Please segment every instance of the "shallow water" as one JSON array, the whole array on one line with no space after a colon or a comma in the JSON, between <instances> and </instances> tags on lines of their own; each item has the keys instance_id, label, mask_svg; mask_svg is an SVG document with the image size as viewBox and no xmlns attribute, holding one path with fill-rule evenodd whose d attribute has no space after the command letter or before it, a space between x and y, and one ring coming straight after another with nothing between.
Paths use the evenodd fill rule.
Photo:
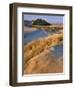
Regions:
<instances>
[{"instance_id":1,"label":"shallow water","mask_svg":"<svg viewBox=\"0 0 74 90\"><path fill-rule=\"evenodd\" d=\"M50 33L50 35L56 33L52 31L39 30L36 30L31 32L25 33L24 34L24 44L28 44L26 43L33 41L31 40L35 40L41 37L45 37L49 35Z\"/></svg>"},{"instance_id":2,"label":"shallow water","mask_svg":"<svg viewBox=\"0 0 74 90\"><path fill-rule=\"evenodd\" d=\"M56 58L61 58L59 57L63 56L63 45L59 45L55 46L51 48L50 49L52 53ZM52 50L52 48L53 48L53 49Z\"/></svg>"}]
</instances>

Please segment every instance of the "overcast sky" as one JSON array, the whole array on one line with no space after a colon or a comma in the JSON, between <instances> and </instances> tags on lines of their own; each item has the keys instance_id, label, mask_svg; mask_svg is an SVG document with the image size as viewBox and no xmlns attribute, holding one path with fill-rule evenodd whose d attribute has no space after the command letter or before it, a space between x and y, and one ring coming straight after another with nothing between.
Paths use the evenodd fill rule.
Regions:
<instances>
[{"instance_id":1,"label":"overcast sky","mask_svg":"<svg viewBox=\"0 0 74 90\"><path fill-rule=\"evenodd\" d=\"M40 18L38 19L43 19L51 23L63 23L63 15L42 15L30 14L24 14L24 20L34 20Z\"/></svg>"}]
</instances>

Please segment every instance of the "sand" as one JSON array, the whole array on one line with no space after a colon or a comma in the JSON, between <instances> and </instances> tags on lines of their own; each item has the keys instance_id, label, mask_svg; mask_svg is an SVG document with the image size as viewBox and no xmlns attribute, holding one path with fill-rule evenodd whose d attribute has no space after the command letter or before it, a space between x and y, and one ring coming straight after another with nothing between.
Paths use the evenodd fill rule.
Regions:
<instances>
[{"instance_id":1,"label":"sand","mask_svg":"<svg viewBox=\"0 0 74 90\"><path fill-rule=\"evenodd\" d=\"M59 73L63 72L63 59L61 56L58 60L51 52L48 51L50 50L43 50L45 51L36 56L32 58L26 63L25 64L24 70L24 74L33 74L46 73Z\"/></svg>"}]
</instances>

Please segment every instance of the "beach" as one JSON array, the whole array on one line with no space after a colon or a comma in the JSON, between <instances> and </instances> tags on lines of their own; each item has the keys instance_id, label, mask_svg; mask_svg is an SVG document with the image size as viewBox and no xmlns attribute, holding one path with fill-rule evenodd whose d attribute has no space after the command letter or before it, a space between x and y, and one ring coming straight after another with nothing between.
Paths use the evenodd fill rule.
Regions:
<instances>
[{"instance_id":1,"label":"beach","mask_svg":"<svg viewBox=\"0 0 74 90\"><path fill-rule=\"evenodd\" d=\"M44 28L46 28L45 26L43 29L36 26L30 27L24 27L24 31L26 34L25 33L24 46L24 74L34 74L49 73L62 73L63 71L63 55L62 55L63 51L62 51L63 47L58 47L63 45L63 31L62 27L63 29L62 25L60 26L59 27L60 29L58 31L56 30L57 31L50 29L49 30ZM59 54L61 51L62 53L60 54ZM58 27L58 25L56 26ZM33 36L32 34L33 32ZM52 29L52 26L51 27ZM57 47L59 48L56 48ZM60 49L60 52L59 51Z\"/></svg>"}]
</instances>

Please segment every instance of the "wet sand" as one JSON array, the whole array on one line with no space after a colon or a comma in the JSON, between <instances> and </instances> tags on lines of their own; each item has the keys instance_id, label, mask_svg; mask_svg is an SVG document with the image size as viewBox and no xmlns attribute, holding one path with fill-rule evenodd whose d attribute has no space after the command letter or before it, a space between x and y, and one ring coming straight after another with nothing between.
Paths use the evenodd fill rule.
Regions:
<instances>
[{"instance_id":1,"label":"wet sand","mask_svg":"<svg viewBox=\"0 0 74 90\"><path fill-rule=\"evenodd\" d=\"M51 50L49 53L49 50L43 50L45 51L36 56L32 58L26 63L25 64L24 70L24 74L33 74L46 73L62 73L63 71L63 58L61 57L57 59L51 52Z\"/></svg>"}]
</instances>

